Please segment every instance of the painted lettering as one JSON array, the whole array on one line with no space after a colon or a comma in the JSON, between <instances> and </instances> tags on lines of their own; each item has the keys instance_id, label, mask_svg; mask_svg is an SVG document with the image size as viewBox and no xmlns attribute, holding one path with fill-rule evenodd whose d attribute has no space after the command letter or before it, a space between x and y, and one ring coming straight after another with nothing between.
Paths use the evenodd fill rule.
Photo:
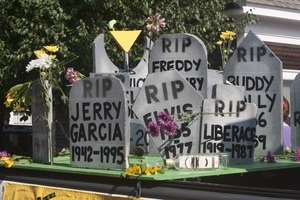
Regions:
<instances>
[{"instance_id":1,"label":"painted lettering","mask_svg":"<svg viewBox=\"0 0 300 200\"><path fill-rule=\"evenodd\" d=\"M162 90L158 90L161 89L154 85L151 85L145 86L146 99L148 104L150 104L154 102L166 101L170 99L176 99L178 98L178 94L183 91L184 87L184 83L183 82L179 80L175 80L167 83L168 82L163 82L161 86L162 88ZM163 93L158 93L161 92Z\"/></svg>"},{"instance_id":2,"label":"painted lettering","mask_svg":"<svg viewBox=\"0 0 300 200\"><path fill-rule=\"evenodd\" d=\"M177 52L179 51L179 47L181 43L181 52L183 53L187 50L185 49L191 45L191 39L188 37L184 37L186 38L175 38L175 40L173 41L168 38L163 38L162 41L162 52L164 53L169 52L167 53Z\"/></svg>"},{"instance_id":3,"label":"painted lettering","mask_svg":"<svg viewBox=\"0 0 300 200\"><path fill-rule=\"evenodd\" d=\"M84 121L95 120L106 120L119 119L120 114L122 106L122 102L120 101L118 102L80 102L82 103L77 102L73 108L75 108L71 110L73 111L70 116L73 121L78 121L81 115Z\"/></svg>"},{"instance_id":4,"label":"painted lettering","mask_svg":"<svg viewBox=\"0 0 300 200\"><path fill-rule=\"evenodd\" d=\"M252 62L256 61L259 62L261 61L261 57L265 56L267 51L266 50L265 46L260 46L262 47L251 47L248 49L243 48L245 47L238 47L237 50L237 56L238 62L248 62L248 61Z\"/></svg>"},{"instance_id":5,"label":"painted lettering","mask_svg":"<svg viewBox=\"0 0 300 200\"><path fill-rule=\"evenodd\" d=\"M130 81L130 87L142 87L143 83L145 82L145 78L132 78L131 76Z\"/></svg>"},{"instance_id":6,"label":"painted lettering","mask_svg":"<svg viewBox=\"0 0 300 200\"><path fill-rule=\"evenodd\" d=\"M200 77L186 77L186 79L196 90L201 91L203 86L204 80L203 76L202 78Z\"/></svg>"},{"instance_id":7,"label":"painted lettering","mask_svg":"<svg viewBox=\"0 0 300 200\"><path fill-rule=\"evenodd\" d=\"M82 123L76 124L78 123L72 123L70 127L70 131L71 139L73 143L79 142L96 141L100 140L103 141L122 141L123 139L121 129L119 123L100 123L98 124L94 123L90 123L86 124Z\"/></svg>"},{"instance_id":8,"label":"painted lettering","mask_svg":"<svg viewBox=\"0 0 300 200\"><path fill-rule=\"evenodd\" d=\"M232 76L228 76L227 80L234 85L236 85L243 86L248 92L248 90L263 91L268 92L274 80L274 76L267 77L265 76L259 77L261 76L254 76L256 77L248 76L238 76L230 75Z\"/></svg>"},{"instance_id":9,"label":"painted lettering","mask_svg":"<svg viewBox=\"0 0 300 200\"><path fill-rule=\"evenodd\" d=\"M246 109L246 105L245 101L229 101L228 106L224 101L220 100L215 100L215 116L219 116L219 115L223 117L226 116L223 114L227 114L228 115L225 115L231 117L234 113L236 117L239 117L240 112L242 112ZM235 106L233 105L236 104Z\"/></svg>"},{"instance_id":10,"label":"painted lettering","mask_svg":"<svg viewBox=\"0 0 300 200\"><path fill-rule=\"evenodd\" d=\"M201 59L197 59L195 60L171 60L167 61L163 60L155 61L152 62L152 73L157 72L168 71L174 69L175 69L180 72L180 71L184 72L188 72L192 70L197 71L201 70L200 69L201 63Z\"/></svg>"},{"instance_id":11,"label":"painted lettering","mask_svg":"<svg viewBox=\"0 0 300 200\"><path fill-rule=\"evenodd\" d=\"M83 90L84 94L83 97L86 98L104 97L106 97L108 91L110 91L112 87L112 82L110 78L104 78L102 79L96 79L95 84L89 79L84 79L83 82ZM102 93L100 94L100 91L102 91ZM101 88L99 87L102 86Z\"/></svg>"}]
</instances>

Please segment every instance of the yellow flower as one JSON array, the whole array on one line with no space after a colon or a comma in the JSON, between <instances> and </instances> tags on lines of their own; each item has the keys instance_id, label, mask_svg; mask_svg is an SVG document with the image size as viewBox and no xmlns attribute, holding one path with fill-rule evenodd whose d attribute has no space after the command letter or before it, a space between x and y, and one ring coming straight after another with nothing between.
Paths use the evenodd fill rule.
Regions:
<instances>
[{"instance_id":1,"label":"yellow flower","mask_svg":"<svg viewBox=\"0 0 300 200\"><path fill-rule=\"evenodd\" d=\"M35 54L37 58L40 58L41 55L46 53L45 52L44 50L37 50L33 52L35 53L33 54Z\"/></svg>"},{"instance_id":2,"label":"yellow flower","mask_svg":"<svg viewBox=\"0 0 300 200\"><path fill-rule=\"evenodd\" d=\"M152 175L153 174L157 174L158 172L161 168L161 166L157 165L155 166L153 166L151 170Z\"/></svg>"},{"instance_id":3,"label":"yellow flower","mask_svg":"<svg viewBox=\"0 0 300 200\"><path fill-rule=\"evenodd\" d=\"M14 162L11 158L7 157L2 157L1 160L3 163L4 167L9 168L14 164Z\"/></svg>"},{"instance_id":4,"label":"yellow flower","mask_svg":"<svg viewBox=\"0 0 300 200\"><path fill-rule=\"evenodd\" d=\"M226 40L228 37L229 36L225 33L227 32L222 32L220 36L221 39Z\"/></svg>"},{"instance_id":5,"label":"yellow flower","mask_svg":"<svg viewBox=\"0 0 300 200\"><path fill-rule=\"evenodd\" d=\"M127 168L126 168L125 172L126 176L130 176L134 175L134 171L133 168L129 168L131 167Z\"/></svg>"},{"instance_id":6,"label":"yellow flower","mask_svg":"<svg viewBox=\"0 0 300 200\"><path fill-rule=\"evenodd\" d=\"M145 171L145 174L148 175L152 175L151 170L152 172L152 167L150 166L149 165Z\"/></svg>"},{"instance_id":7,"label":"yellow flower","mask_svg":"<svg viewBox=\"0 0 300 200\"><path fill-rule=\"evenodd\" d=\"M157 172L162 168L158 165L154 165L156 166L152 166L150 169L150 173L153 174L157 174Z\"/></svg>"},{"instance_id":8,"label":"yellow flower","mask_svg":"<svg viewBox=\"0 0 300 200\"><path fill-rule=\"evenodd\" d=\"M134 174L137 175L141 175L142 171L141 173L141 167L135 164L134 163L133 170Z\"/></svg>"},{"instance_id":9,"label":"yellow flower","mask_svg":"<svg viewBox=\"0 0 300 200\"><path fill-rule=\"evenodd\" d=\"M145 174L148 175L156 175L161 168L161 166L157 165L153 166L148 166L146 170L145 169Z\"/></svg>"},{"instance_id":10,"label":"yellow flower","mask_svg":"<svg viewBox=\"0 0 300 200\"><path fill-rule=\"evenodd\" d=\"M227 40L227 39L232 41L234 38L236 34L235 32L226 30L226 32L222 32L220 36L221 39L226 40Z\"/></svg>"},{"instance_id":11,"label":"yellow flower","mask_svg":"<svg viewBox=\"0 0 300 200\"><path fill-rule=\"evenodd\" d=\"M45 72L40 72L40 76L43 77L44 77L48 74Z\"/></svg>"},{"instance_id":12,"label":"yellow flower","mask_svg":"<svg viewBox=\"0 0 300 200\"><path fill-rule=\"evenodd\" d=\"M221 46L223 42L224 41L220 40L215 43L219 46Z\"/></svg>"},{"instance_id":13,"label":"yellow flower","mask_svg":"<svg viewBox=\"0 0 300 200\"><path fill-rule=\"evenodd\" d=\"M133 167L126 168L125 172L126 176L139 175L141 175L142 171L141 173L141 167L135 164L134 165Z\"/></svg>"},{"instance_id":14,"label":"yellow flower","mask_svg":"<svg viewBox=\"0 0 300 200\"><path fill-rule=\"evenodd\" d=\"M8 92L6 96L6 101L4 103L6 107L11 107L11 104L14 100L13 93L12 92Z\"/></svg>"},{"instance_id":15,"label":"yellow flower","mask_svg":"<svg viewBox=\"0 0 300 200\"><path fill-rule=\"evenodd\" d=\"M48 56L52 59L55 59L56 57L56 55L50 55Z\"/></svg>"},{"instance_id":16,"label":"yellow flower","mask_svg":"<svg viewBox=\"0 0 300 200\"><path fill-rule=\"evenodd\" d=\"M226 31L227 35L228 33L229 39L230 40L232 41L236 35L236 33L232 31Z\"/></svg>"},{"instance_id":17,"label":"yellow flower","mask_svg":"<svg viewBox=\"0 0 300 200\"><path fill-rule=\"evenodd\" d=\"M54 53L58 51L59 47L58 49L58 46L44 46L44 47L47 51L52 52Z\"/></svg>"},{"instance_id":18,"label":"yellow flower","mask_svg":"<svg viewBox=\"0 0 300 200\"><path fill-rule=\"evenodd\" d=\"M25 111L25 108L20 105L17 105L14 109L14 111L20 112Z\"/></svg>"}]
</instances>

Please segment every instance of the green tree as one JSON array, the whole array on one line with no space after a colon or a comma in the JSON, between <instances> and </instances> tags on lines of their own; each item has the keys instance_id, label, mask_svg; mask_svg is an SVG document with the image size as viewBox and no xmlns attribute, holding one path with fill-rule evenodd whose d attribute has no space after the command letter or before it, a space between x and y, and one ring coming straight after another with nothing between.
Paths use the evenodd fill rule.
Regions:
<instances>
[{"instance_id":1,"label":"green tree","mask_svg":"<svg viewBox=\"0 0 300 200\"><path fill-rule=\"evenodd\" d=\"M84 21L90 27L95 26L95 23L100 26L100 33L106 33L107 31L106 23L113 19L118 20L115 26L117 30L127 30L140 29L144 31L140 36L130 53L131 67L134 67L137 63L131 62L141 55L141 49L135 47L144 42L142 36L145 36L145 22L147 17L158 12L166 19L167 25L162 33L177 33L181 32L194 34L203 40L210 54L218 54L218 48L216 52L216 42L219 38L219 36L222 31L229 30L236 32L238 34L242 32L246 24L257 23L257 18L250 13L244 15L237 18L230 17L226 11L227 9L237 7L241 0L212 0L208 1L198 0L149 0L145 1L135 0L85 0L86 4L92 5L87 9L92 9L89 13L89 17L90 21ZM122 54L118 54L118 49L114 48L115 45L113 41L108 38L106 47L109 54L117 66L122 66ZM214 63L215 57L211 55L209 60L212 68L219 68L220 62Z\"/></svg>"},{"instance_id":2,"label":"green tree","mask_svg":"<svg viewBox=\"0 0 300 200\"><path fill-rule=\"evenodd\" d=\"M2 28L0 34L0 116L0 126L2 131L2 123L7 116L10 110L5 108L3 103L8 89L14 85L33 78L33 74L25 73L25 67L33 54L33 50L41 49L42 45L53 44L57 44L61 46L62 52L68 54L68 47L63 42L67 35L67 29L64 24L70 17L65 14L58 1L48 0L43 1L39 0L13 0L9 1L5 0L0 0L0 13L1 17L0 24Z\"/></svg>"},{"instance_id":3,"label":"green tree","mask_svg":"<svg viewBox=\"0 0 300 200\"><path fill-rule=\"evenodd\" d=\"M230 30L239 33L246 24L255 22L255 18L250 13L238 19L231 18L224 12L228 7L237 5L238 0L212 0L208 1L198 0L149 0L145 1L135 0L66 0L62 1L56 0L0 0L0 25L2 28L0 35L0 127L10 110L5 108L4 104L6 93L10 87L18 83L24 82L28 80L32 80L34 74L25 72L25 67L29 61L33 58L33 50L39 49L44 45L59 45L60 49L60 59L69 59L75 56L79 56L76 60L67 65L78 70L87 75L92 71L92 42L96 36L102 33L107 33L107 22L113 19L117 20L116 29L121 30L126 29L130 30L135 29L140 29L144 30L146 18L158 12L166 18L167 26L162 33L175 33L182 32L194 34L203 40L207 47L209 53L213 53L216 48L216 42L221 31ZM112 39L106 34L107 50L109 55L118 67L122 67L123 61L122 54ZM137 42L130 53L131 68L135 66L135 58L141 56L141 48L143 41L143 35L142 33Z\"/></svg>"}]
</instances>

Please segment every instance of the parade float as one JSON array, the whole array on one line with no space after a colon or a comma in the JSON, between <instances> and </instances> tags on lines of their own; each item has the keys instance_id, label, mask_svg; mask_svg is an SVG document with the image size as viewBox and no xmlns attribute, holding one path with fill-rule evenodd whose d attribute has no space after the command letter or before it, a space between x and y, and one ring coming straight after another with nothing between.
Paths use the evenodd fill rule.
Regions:
<instances>
[{"instance_id":1,"label":"parade float","mask_svg":"<svg viewBox=\"0 0 300 200\"><path fill-rule=\"evenodd\" d=\"M298 79L294 81L292 91L291 115L293 120L291 131L291 145L286 147L283 143L284 134L283 127L282 63L276 56L253 32L249 32L230 57L224 64L222 71L208 69L206 48L202 40L192 34L182 33L160 35L153 43L147 38L144 55L136 67L129 71L126 58L123 70L114 65L106 54L104 42L104 34L100 34L93 42L94 71L87 77L83 77L73 82L68 96L69 116L69 137L70 145L63 156L53 156L53 127L51 88L53 81L47 80L46 76L41 76L40 83L32 89L32 157L26 158L2 155L1 175L4 198L17 195L34 197L34 199L62 199L67 196L74 199L80 197L112 199L152 198L163 199L189 199L212 196L217 200L221 195L220 191L241 197L246 188L233 186L221 186L217 184L205 184L205 179L217 183L216 179L224 180L228 177L245 176L248 181L247 174L256 174L284 170L299 170L299 143L297 131L299 127L299 102L297 93ZM140 31L111 31L111 35L124 52L125 58ZM278 196L295 197L300 195L297 191L271 190ZM262 196L270 196L270 189L251 189L247 190ZM228 30L221 38L220 46L235 36ZM41 96L39 91L46 91L45 96ZM34 192L27 193L28 189ZM50 66L42 69L47 70Z\"/></svg>"}]
</instances>

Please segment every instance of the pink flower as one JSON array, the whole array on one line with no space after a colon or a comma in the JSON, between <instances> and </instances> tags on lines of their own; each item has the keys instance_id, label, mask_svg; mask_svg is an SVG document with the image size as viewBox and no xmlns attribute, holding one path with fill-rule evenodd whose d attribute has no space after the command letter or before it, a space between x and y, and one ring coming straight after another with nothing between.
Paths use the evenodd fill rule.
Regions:
<instances>
[{"instance_id":1,"label":"pink flower","mask_svg":"<svg viewBox=\"0 0 300 200\"><path fill-rule=\"evenodd\" d=\"M295 159L296 161L300 161L300 149L297 149L295 153Z\"/></svg>"},{"instance_id":2,"label":"pink flower","mask_svg":"<svg viewBox=\"0 0 300 200\"><path fill-rule=\"evenodd\" d=\"M66 72L66 75L65 76L68 81L72 84L73 84L78 80L79 80L78 74L77 70L76 72L73 68L68 68Z\"/></svg>"},{"instance_id":3,"label":"pink flower","mask_svg":"<svg viewBox=\"0 0 300 200\"><path fill-rule=\"evenodd\" d=\"M152 136L153 137L157 137L159 136L160 128L157 124L153 122L149 122L146 129L146 132Z\"/></svg>"},{"instance_id":4,"label":"pink flower","mask_svg":"<svg viewBox=\"0 0 300 200\"><path fill-rule=\"evenodd\" d=\"M165 28L166 25L165 18L161 18L161 17L160 13L156 13L156 14L147 18L146 23L147 21L146 29L148 37L152 37L154 33L156 33L160 31L161 29Z\"/></svg>"},{"instance_id":5,"label":"pink flower","mask_svg":"<svg viewBox=\"0 0 300 200\"><path fill-rule=\"evenodd\" d=\"M0 158L5 157L10 157L11 155L6 151L0 151Z\"/></svg>"}]
</instances>

